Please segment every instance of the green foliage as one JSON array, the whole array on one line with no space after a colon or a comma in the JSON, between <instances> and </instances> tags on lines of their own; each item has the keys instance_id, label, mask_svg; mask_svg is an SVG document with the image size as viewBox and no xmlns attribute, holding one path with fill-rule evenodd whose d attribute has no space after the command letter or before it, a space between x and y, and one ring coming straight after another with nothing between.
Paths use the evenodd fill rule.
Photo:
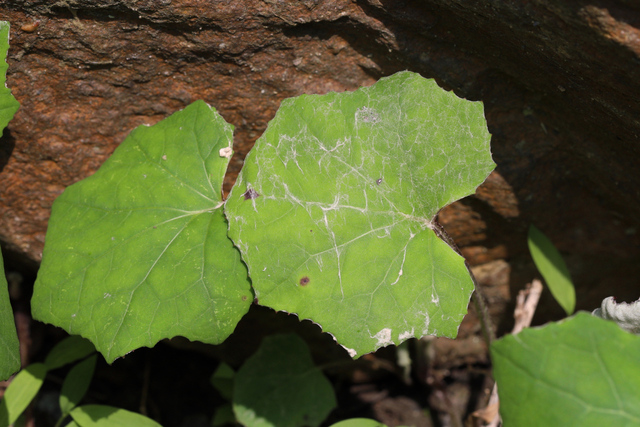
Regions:
<instances>
[{"instance_id":1,"label":"green foliage","mask_svg":"<svg viewBox=\"0 0 640 427\"><path fill-rule=\"evenodd\" d=\"M41 363L36 363L29 366L18 373L12 381L10 385L6 390L0 404L0 427L6 427L13 424L37 394L43 383L47 370L46 366Z\"/></svg>"},{"instance_id":2,"label":"green foliage","mask_svg":"<svg viewBox=\"0 0 640 427\"><path fill-rule=\"evenodd\" d=\"M63 383L59 401L62 414L56 425L61 425L69 415L73 420L67 426L95 427L136 426L144 426L155 427L160 426L156 422L141 415L117 408L101 405L91 405L77 406L87 392L94 371L97 358L93 344L79 336L70 336L56 345L49 353L44 363L35 363L22 370L13 380L5 392L3 398L0 402L0 427L6 427L13 424L36 396L42 385L48 372L77 361L82 360L70 370Z\"/></svg>"},{"instance_id":3,"label":"green foliage","mask_svg":"<svg viewBox=\"0 0 640 427\"><path fill-rule=\"evenodd\" d=\"M8 22L0 21L0 135L9 122L13 117L19 107L19 103L13 96L10 90L6 86L6 74L8 66L6 59L9 46L9 34L10 26Z\"/></svg>"},{"instance_id":4,"label":"green foliage","mask_svg":"<svg viewBox=\"0 0 640 427\"><path fill-rule=\"evenodd\" d=\"M104 405L83 405L72 410L70 414L74 421L81 427L120 427L125 426L148 427L162 427L158 423L140 414L122 409Z\"/></svg>"},{"instance_id":5,"label":"green foliage","mask_svg":"<svg viewBox=\"0 0 640 427\"><path fill-rule=\"evenodd\" d=\"M360 418L352 419L342 421L334 424L329 427L385 427L387 426L375 420Z\"/></svg>"},{"instance_id":6,"label":"green foliage","mask_svg":"<svg viewBox=\"0 0 640 427\"><path fill-rule=\"evenodd\" d=\"M311 427L317 427L337 404L332 386L313 362L307 346L296 334L266 336L258 351L245 362L235 376L233 396L233 409L238 421L248 427L295 427L304 425Z\"/></svg>"},{"instance_id":7,"label":"green foliage","mask_svg":"<svg viewBox=\"0 0 640 427\"><path fill-rule=\"evenodd\" d=\"M8 378L20 368L19 343L15 326L13 314L9 298L8 288L8 284L5 276L2 256L0 252L0 380L4 380Z\"/></svg>"},{"instance_id":8,"label":"green foliage","mask_svg":"<svg viewBox=\"0 0 640 427\"><path fill-rule=\"evenodd\" d=\"M133 131L101 168L92 176L67 188L53 205L42 262L35 287L32 303L34 317L90 339L109 362L141 346L152 346L161 339L181 335L190 339L215 344L222 342L234 329L253 299L245 268L236 249L226 235L227 225L222 213L221 195L223 178L231 153L232 129L214 109L199 101L152 127L142 126Z\"/></svg>"},{"instance_id":9,"label":"green foliage","mask_svg":"<svg viewBox=\"0 0 640 427\"><path fill-rule=\"evenodd\" d=\"M48 370L56 369L79 360L95 352L95 348L92 343L78 336L70 336L59 343L50 351L45 359L45 364Z\"/></svg>"},{"instance_id":10,"label":"green foliage","mask_svg":"<svg viewBox=\"0 0 640 427\"><path fill-rule=\"evenodd\" d=\"M542 328L526 329L517 335L510 335L492 343L491 352L500 399L500 410L505 426L537 425L560 426L640 426L640 337L625 332L614 323L583 313L579 313L563 322L550 324Z\"/></svg>"},{"instance_id":11,"label":"green foliage","mask_svg":"<svg viewBox=\"0 0 640 427\"><path fill-rule=\"evenodd\" d=\"M89 387L94 371L97 358L96 354L79 363L70 370L63 383L59 401L60 407L63 415L69 414L79 403L82 398L86 393Z\"/></svg>"},{"instance_id":12,"label":"green foliage","mask_svg":"<svg viewBox=\"0 0 640 427\"><path fill-rule=\"evenodd\" d=\"M5 275L2 256L0 253L0 381L6 379L20 368L19 344L10 303L8 291L8 284ZM0 136L10 120L12 119L19 106L17 100L12 96L11 92L6 86L6 73L8 66L6 62L6 57L9 46L9 22L0 21Z\"/></svg>"},{"instance_id":13,"label":"green foliage","mask_svg":"<svg viewBox=\"0 0 640 427\"><path fill-rule=\"evenodd\" d=\"M575 289L571 279L569 271L561 255L550 240L538 229L532 224L529 229L528 238L528 243L529 249L535 264L545 280L552 294L556 300L566 312L568 316L574 312L576 300Z\"/></svg>"},{"instance_id":14,"label":"green foliage","mask_svg":"<svg viewBox=\"0 0 640 427\"><path fill-rule=\"evenodd\" d=\"M433 218L442 207L475 191L495 166L489 153L489 139L481 104L465 101L414 73L402 72L354 92L305 95L285 101L248 156L226 206L230 236L241 251L260 303L314 320L354 356L411 338L432 335L455 337L474 287L463 259L433 232Z\"/></svg>"},{"instance_id":15,"label":"green foliage","mask_svg":"<svg viewBox=\"0 0 640 427\"><path fill-rule=\"evenodd\" d=\"M432 221L440 208L474 191L494 167L489 150L489 137L480 103L465 102L417 74L403 72L353 93L304 96L285 102L252 153L226 207L231 236L242 253L261 303L314 320L335 336L353 356L424 334L455 336L474 286L462 258L434 234ZM221 199L222 180L231 152L232 128L212 108L199 101L154 126L136 128L95 175L67 188L54 204L32 303L34 317L91 339L109 362L140 346L151 346L161 339L179 335L209 343L219 343L231 333L253 299L245 268L228 235Z\"/></svg>"}]
</instances>

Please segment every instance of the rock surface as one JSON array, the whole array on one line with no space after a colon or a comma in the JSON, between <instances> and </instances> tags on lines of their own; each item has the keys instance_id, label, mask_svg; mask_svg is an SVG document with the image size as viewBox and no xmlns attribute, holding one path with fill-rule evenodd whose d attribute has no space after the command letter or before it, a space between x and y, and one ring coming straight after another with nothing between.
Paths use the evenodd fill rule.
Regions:
<instances>
[{"instance_id":1,"label":"rock surface","mask_svg":"<svg viewBox=\"0 0 640 427\"><path fill-rule=\"evenodd\" d=\"M472 265L495 265L499 282L513 295L536 274L526 248L527 226L534 222L563 252L578 288L578 309L594 309L602 298L614 294L621 300L636 300L640 271L640 185L640 66L640 6L631 1L487 1L305 0L294 2L243 0L212 2L201 0L72 0L53 2L42 0L5 1L0 6L0 19L12 22L8 85L22 105L0 141L0 239L11 260L39 262L51 203L65 187L93 173L136 125L154 123L198 99L205 99L236 127L234 156L226 185L229 189L244 157L273 115L282 99L304 93L352 90L403 69L419 72L465 98L484 101L497 169L474 196L443 209L439 219ZM561 318L563 313L546 292L539 314L539 319ZM507 305L501 317L510 318Z\"/></svg>"}]
</instances>

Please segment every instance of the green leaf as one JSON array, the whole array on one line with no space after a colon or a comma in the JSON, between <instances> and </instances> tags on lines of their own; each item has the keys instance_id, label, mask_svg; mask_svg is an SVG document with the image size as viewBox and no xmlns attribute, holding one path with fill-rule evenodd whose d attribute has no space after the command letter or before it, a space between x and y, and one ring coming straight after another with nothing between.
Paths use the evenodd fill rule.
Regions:
<instances>
[{"instance_id":1,"label":"green leaf","mask_svg":"<svg viewBox=\"0 0 640 427\"><path fill-rule=\"evenodd\" d=\"M330 427L387 427L386 425L379 422L371 419L359 418L353 418L355 419L350 419L339 422L331 425Z\"/></svg>"},{"instance_id":2,"label":"green leaf","mask_svg":"<svg viewBox=\"0 0 640 427\"><path fill-rule=\"evenodd\" d=\"M8 284L5 276L3 260L0 253L0 381L7 379L20 368L19 344L18 340L8 293ZM0 137L2 132L19 108L19 104L6 86L6 73L8 66L6 62L6 58L9 46L9 30L10 26L8 22L0 21Z\"/></svg>"},{"instance_id":3,"label":"green leaf","mask_svg":"<svg viewBox=\"0 0 640 427\"><path fill-rule=\"evenodd\" d=\"M96 351L94 345L89 341L79 336L75 335L64 339L54 346L48 354L45 360L45 364L48 370L53 370L81 359Z\"/></svg>"},{"instance_id":4,"label":"green leaf","mask_svg":"<svg viewBox=\"0 0 640 427\"><path fill-rule=\"evenodd\" d=\"M463 258L435 235L433 219L441 208L475 191L495 166L490 156L489 139L481 103L463 100L414 73L402 72L356 92L301 96L283 101L276 115L249 155L225 208L230 227L229 235L240 249L260 304L311 319L336 338L354 356L414 337L433 335L455 337L474 287Z\"/></svg>"},{"instance_id":5,"label":"green leaf","mask_svg":"<svg viewBox=\"0 0 640 427\"><path fill-rule=\"evenodd\" d=\"M70 413L73 408L77 406L84 396L88 389L93 376L97 358L97 354L79 363L70 370L63 383L59 400L60 406L63 416Z\"/></svg>"},{"instance_id":6,"label":"green leaf","mask_svg":"<svg viewBox=\"0 0 640 427\"><path fill-rule=\"evenodd\" d=\"M302 339L292 333L265 337L258 351L246 361L236 374L233 401L233 408L238 422L248 427L297 427L301 426L314 427L319 425L336 405L335 395L331 384L313 363L308 347Z\"/></svg>"},{"instance_id":7,"label":"green leaf","mask_svg":"<svg viewBox=\"0 0 640 427\"><path fill-rule=\"evenodd\" d=\"M6 85L6 74L8 67L6 60L7 53L9 48L9 34L10 24L4 21L0 21L0 137L3 131L18 109L20 105Z\"/></svg>"},{"instance_id":8,"label":"green leaf","mask_svg":"<svg viewBox=\"0 0 640 427\"><path fill-rule=\"evenodd\" d=\"M162 339L181 335L189 339L214 344L222 342L234 329L240 318L246 313L253 298L246 270L226 233L227 225L222 213L221 193L223 177L231 154L232 128L215 110L200 100L151 127L143 126L136 128L94 175L69 187L54 203L47 233L42 263L35 286L32 304L34 317L90 339L109 362L141 346L152 346Z\"/></svg>"},{"instance_id":9,"label":"green leaf","mask_svg":"<svg viewBox=\"0 0 640 427\"><path fill-rule=\"evenodd\" d=\"M542 328L526 329L517 335L509 335L493 343L491 349L495 378L497 382L500 400L500 410L505 426L535 425L546 426L639 426L640 420L640 337L625 332L614 323L581 312L563 322L550 324Z\"/></svg>"},{"instance_id":10,"label":"green leaf","mask_svg":"<svg viewBox=\"0 0 640 427\"><path fill-rule=\"evenodd\" d=\"M8 284L5 276L3 259L0 252L0 381L6 380L14 373L20 369L20 364L19 343L16 330L12 308L10 302L8 290Z\"/></svg>"},{"instance_id":11,"label":"green leaf","mask_svg":"<svg viewBox=\"0 0 640 427\"><path fill-rule=\"evenodd\" d=\"M34 363L25 368L16 375L5 392L0 404L0 427L6 427L14 423L37 394L44 380L47 370L46 366L41 363Z\"/></svg>"},{"instance_id":12,"label":"green leaf","mask_svg":"<svg viewBox=\"0 0 640 427\"><path fill-rule=\"evenodd\" d=\"M214 387L220 394L224 398L230 401L232 400L234 383L235 372L230 366L225 363L221 363L213 374L210 380L211 383Z\"/></svg>"},{"instance_id":13,"label":"green leaf","mask_svg":"<svg viewBox=\"0 0 640 427\"><path fill-rule=\"evenodd\" d=\"M550 240L538 229L532 224L529 229L528 238L528 246L535 264L545 280L553 296L560 305L566 311L567 315L571 315L575 309L576 296L574 286L571 280L569 271L561 255Z\"/></svg>"},{"instance_id":14,"label":"green leaf","mask_svg":"<svg viewBox=\"0 0 640 427\"><path fill-rule=\"evenodd\" d=\"M76 423L83 427L120 427L125 426L148 427L162 427L158 423L151 419L140 414L109 406L103 405L83 405L72 410L70 414Z\"/></svg>"}]
</instances>

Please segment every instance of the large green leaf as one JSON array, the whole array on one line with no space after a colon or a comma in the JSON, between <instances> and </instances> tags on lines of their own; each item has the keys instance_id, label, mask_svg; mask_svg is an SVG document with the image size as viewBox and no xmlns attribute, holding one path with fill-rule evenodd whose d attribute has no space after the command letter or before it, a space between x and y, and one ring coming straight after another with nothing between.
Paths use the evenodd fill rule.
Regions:
<instances>
[{"instance_id":1,"label":"large green leaf","mask_svg":"<svg viewBox=\"0 0 640 427\"><path fill-rule=\"evenodd\" d=\"M8 284L5 276L3 259L0 252L0 380L5 380L20 368L20 364L19 343L15 326L12 308L10 303L8 289Z\"/></svg>"},{"instance_id":2,"label":"large green leaf","mask_svg":"<svg viewBox=\"0 0 640 427\"><path fill-rule=\"evenodd\" d=\"M345 346L353 356L414 337L430 334L453 337L466 311L473 284L463 259L434 233L433 218L442 207L474 192L495 166L490 156L488 133L481 103L465 101L414 73L402 72L356 92L303 96L284 101L276 115L249 155L225 208L230 227L229 234L243 254L259 303L313 320Z\"/></svg>"},{"instance_id":3,"label":"large green leaf","mask_svg":"<svg viewBox=\"0 0 640 427\"><path fill-rule=\"evenodd\" d=\"M19 345L11 307L9 299L8 286L5 275L3 261L0 253L0 381L6 379L12 374L20 368ZM0 136L7 125L19 107L19 104L6 86L6 73L8 66L6 62L6 57L9 45L9 23L4 21L0 21Z\"/></svg>"},{"instance_id":4,"label":"large green leaf","mask_svg":"<svg viewBox=\"0 0 640 427\"><path fill-rule=\"evenodd\" d=\"M517 335L509 335L493 343L491 349L495 378L497 382L500 400L500 410L505 426L537 425L542 426L640 426L640 338L624 331L614 323L583 313L579 313L568 320L533 329L526 329Z\"/></svg>"},{"instance_id":5,"label":"large green leaf","mask_svg":"<svg viewBox=\"0 0 640 427\"><path fill-rule=\"evenodd\" d=\"M32 307L34 317L90 339L109 362L141 346L151 346L161 339L180 335L190 339L219 344L232 332L240 318L245 314L253 298L246 270L226 233L227 225L222 213L221 191L223 178L231 153L232 129L215 110L200 100L151 127L141 126L134 130L114 153L94 175L69 187L54 203L47 233L42 263L35 286Z\"/></svg>"},{"instance_id":6,"label":"large green leaf","mask_svg":"<svg viewBox=\"0 0 640 427\"><path fill-rule=\"evenodd\" d=\"M246 361L236 374L233 392L233 408L238 422L247 427L296 427L301 426L314 427L319 425L336 405L335 395L331 384L313 362L308 348L305 342L295 334L284 334L265 337L258 351Z\"/></svg>"},{"instance_id":7,"label":"large green leaf","mask_svg":"<svg viewBox=\"0 0 640 427\"><path fill-rule=\"evenodd\" d=\"M8 22L0 21L0 137L2 132L12 118L19 107L19 102L15 99L6 85L6 74L8 67L6 60L6 58L9 46L9 32L10 26Z\"/></svg>"}]
</instances>

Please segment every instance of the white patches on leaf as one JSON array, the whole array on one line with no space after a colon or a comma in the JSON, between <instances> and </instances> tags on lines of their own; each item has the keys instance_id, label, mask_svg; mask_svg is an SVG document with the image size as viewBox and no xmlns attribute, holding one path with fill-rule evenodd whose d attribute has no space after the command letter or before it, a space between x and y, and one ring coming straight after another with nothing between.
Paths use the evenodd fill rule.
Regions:
<instances>
[{"instance_id":1,"label":"white patches on leaf","mask_svg":"<svg viewBox=\"0 0 640 427\"><path fill-rule=\"evenodd\" d=\"M351 358L354 358L357 354L356 350L349 348L343 345L341 345L348 353Z\"/></svg>"},{"instance_id":2,"label":"white patches on leaf","mask_svg":"<svg viewBox=\"0 0 640 427\"><path fill-rule=\"evenodd\" d=\"M406 331L400 334L399 336L399 340L402 341L414 337L414 328L412 328L411 331Z\"/></svg>"},{"instance_id":3,"label":"white patches on leaf","mask_svg":"<svg viewBox=\"0 0 640 427\"><path fill-rule=\"evenodd\" d=\"M373 124L377 123L381 120L380 115L376 110L368 107L362 107L356 111L356 122L372 123Z\"/></svg>"},{"instance_id":4,"label":"white patches on leaf","mask_svg":"<svg viewBox=\"0 0 640 427\"><path fill-rule=\"evenodd\" d=\"M219 156L221 157L230 158L233 152L231 147L226 147L219 150Z\"/></svg>"},{"instance_id":5,"label":"white patches on leaf","mask_svg":"<svg viewBox=\"0 0 640 427\"><path fill-rule=\"evenodd\" d=\"M429 314L425 312L426 313L419 313L425 316L424 324L424 328L422 332L422 335L430 335L430 329L429 331L430 322L430 318Z\"/></svg>"},{"instance_id":6,"label":"white patches on leaf","mask_svg":"<svg viewBox=\"0 0 640 427\"><path fill-rule=\"evenodd\" d=\"M382 347L393 344L393 342L391 338L392 330L389 328L385 328L381 330L378 333L371 337L377 339L376 348Z\"/></svg>"}]
</instances>

